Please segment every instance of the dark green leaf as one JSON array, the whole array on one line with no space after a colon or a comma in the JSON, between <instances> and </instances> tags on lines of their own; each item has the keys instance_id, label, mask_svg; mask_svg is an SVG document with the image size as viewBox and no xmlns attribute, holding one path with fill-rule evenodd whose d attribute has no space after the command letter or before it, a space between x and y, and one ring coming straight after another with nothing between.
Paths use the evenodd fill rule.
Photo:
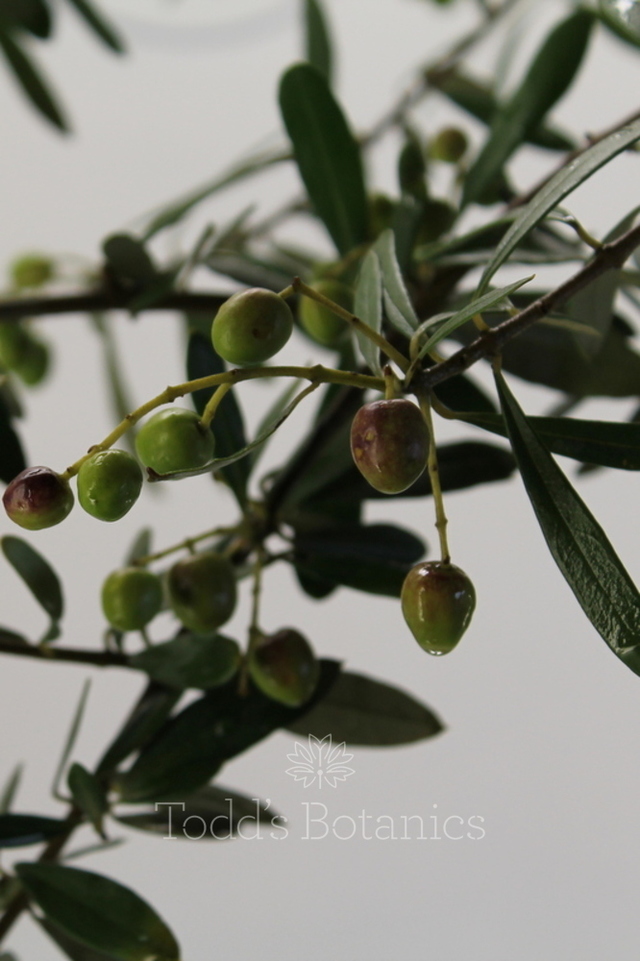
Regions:
<instances>
[{"instance_id":1,"label":"dark green leaf","mask_svg":"<svg viewBox=\"0 0 640 961\"><path fill-rule=\"evenodd\" d=\"M224 249L215 250L206 257L206 265L216 273L228 277L250 287L259 287L269 289L277 292L287 287L291 280L292 274L276 263L272 263L263 258L257 258L243 251L232 251Z\"/></svg>"},{"instance_id":2,"label":"dark green leaf","mask_svg":"<svg viewBox=\"0 0 640 961\"><path fill-rule=\"evenodd\" d=\"M35 598L47 613L53 621L59 621L63 614L64 606L61 585L58 576L47 561L25 541L17 537L8 535L1 538L0 543L3 552L6 558L23 580Z\"/></svg>"},{"instance_id":3,"label":"dark green leaf","mask_svg":"<svg viewBox=\"0 0 640 961\"><path fill-rule=\"evenodd\" d=\"M529 417L528 422L544 446L554 453L591 464L627 470L640 470L640 424L602 421L592 421L561 417ZM462 415L461 419L499 435L508 436L505 423L500 414Z\"/></svg>"},{"instance_id":4,"label":"dark green leaf","mask_svg":"<svg viewBox=\"0 0 640 961\"><path fill-rule=\"evenodd\" d=\"M331 39L329 32L326 14L321 0L303 0L304 4L306 58L324 77L328 84L331 84L333 57Z\"/></svg>"},{"instance_id":5,"label":"dark green leaf","mask_svg":"<svg viewBox=\"0 0 640 961\"><path fill-rule=\"evenodd\" d=\"M104 837L102 825L104 815L108 812L109 807L104 788L100 781L80 763L74 763L70 768L67 779L68 786L77 807L84 812L93 824L100 835Z\"/></svg>"},{"instance_id":6,"label":"dark green leaf","mask_svg":"<svg viewBox=\"0 0 640 961\"><path fill-rule=\"evenodd\" d=\"M111 235L104 240L102 247L109 267L118 282L125 287L144 287L156 279L158 275L154 265L142 242L131 235L123 233Z\"/></svg>"},{"instance_id":7,"label":"dark green leaf","mask_svg":"<svg viewBox=\"0 0 640 961\"><path fill-rule=\"evenodd\" d=\"M0 848L8 848L40 843L63 833L67 826L65 821L52 818L33 815L4 813L0 815Z\"/></svg>"},{"instance_id":8,"label":"dark green leaf","mask_svg":"<svg viewBox=\"0 0 640 961\"><path fill-rule=\"evenodd\" d=\"M5 814L9 812L15 798L20 782L22 776L23 766L20 764L15 767L0 793L0 814Z\"/></svg>"},{"instance_id":9,"label":"dark green leaf","mask_svg":"<svg viewBox=\"0 0 640 961\"><path fill-rule=\"evenodd\" d=\"M125 50L122 40L115 29L103 16L94 5L84 0L68 0L84 20L89 27L103 43L112 49L115 53L123 53Z\"/></svg>"},{"instance_id":10,"label":"dark green leaf","mask_svg":"<svg viewBox=\"0 0 640 961\"><path fill-rule=\"evenodd\" d=\"M489 396L467 375L459 375L443 382L434 389L439 400L447 406L454 410L493 413L497 412L495 405Z\"/></svg>"},{"instance_id":11,"label":"dark green leaf","mask_svg":"<svg viewBox=\"0 0 640 961\"><path fill-rule=\"evenodd\" d=\"M475 201L497 177L512 154L540 124L544 116L564 94L573 82L585 54L594 20L593 13L580 8L554 28L536 55L519 88L508 103L501 108L493 125L487 142L465 178L462 205Z\"/></svg>"},{"instance_id":12,"label":"dark green leaf","mask_svg":"<svg viewBox=\"0 0 640 961\"><path fill-rule=\"evenodd\" d=\"M124 558L124 566L130 566L141 558L146 556L151 553L152 532L150 528L143 528L138 533L131 544Z\"/></svg>"},{"instance_id":13,"label":"dark green leaf","mask_svg":"<svg viewBox=\"0 0 640 961\"><path fill-rule=\"evenodd\" d=\"M294 542L294 564L300 571L336 583L373 593L399 597L403 581L409 569L424 553L426 545L414 535L401 528L385 524L375 524L366 526L330 528L313 532L297 533Z\"/></svg>"},{"instance_id":14,"label":"dark green leaf","mask_svg":"<svg viewBox=\"0 0 640 961\"><path fill-rule=\"evenodd\" d=\"M515 465L511 452L495 445L470 441L438 445L438 460L441 486L444 492L465 489L476 485L507 479L513 472ZM340 505L375 499L384 500L390 496L374 489L363 477L355 466L351 465L350 469L304 504L310 510L322 515L331 504L336 511ZM406 490L395 496L404 498L431 496L431 486L427 470L417 481ZM500 415L485 417L481 414L472 416L461 415L461 419L485 428L485 422L503 424ZM495 433L501 433L496 426Z\"/></svg>"},{"instance_id":15,"label":"dark green leaf","mask_svg":"<svg viewBox=\"0 0 640 961\"><path fill-rule=\"evenodd\" d=\"M635 2L621 4L618 0L600 0L596 14L604 25L618 37L637 48L640 44L640 32L634 19L637 15L637 8Z\"/></svg>"},{"instance_id":16,"label":"dark green leaf","mask_svg":"<svg viewBox=\"0 0 640 961\"><path fill-rule=\"evenodd\" d=\"M498 103L490 87L474 79L456 72L450 72L434 76L431 81L442 93L464 110L487 125L492 125L499 107ZM530 143L550 150L567 151L574 149L576 142L563 132L549 126L540 126L531 132L525 139Z\"/></svg>"},{"instance_id":17,"label":"dark green leaf","mask_svg":"<svg viewBox=\"0 0 640 961\"><path fill-rule=\"evenodd\" d=\"M4 627L0 627L0 640L2 644L14 647L22 647L29 646L29 641L22 635L16 633Z\"/></svg>"},{"instance_id":18,"label":"dark green leaf","mask_svg":"<svg viewBox=\"0 0 640 961\"><path fill-rule=\"evenodd\" d=\"M90 687L90 680L87 679L84 684L76 710L57 766L53 781L52 792L53 796L58 796L58 787L64 771L73 750L80 728L84 714L85 709Z\"/></svg>"},{"instance_id":19,"label":"dark green leaf","mask_svg":"<svg viewBox=\"0 0 640 961\"><path fill-rule=\"evenodd\" d=\"M117 816L118 821L132 827L168 837L183 838L194 840L227 840L243 832L242 824L248 822L252 837L258 832L267 832L272 826L272 820L279 817L275 811L270 811L270 801L264 802L216 785L209 785L186 797L183 802L167 803L161 807L126 816Z\"/></svg>"},{"instance_id":20,"label":"dark green leaf","mask_svg":"<svg viewBox=\"0 0 640 961\"><path fill-rule=\"evenodd\" d=\"M97 951L72 938L59 927L45 918L35 917L39 924L43 929L71 961L114 961L114 956Z\"/></svg>"},{"instance_id":21,"label":"dark green leaf","mask_svg":"<svg viewBox=\"0 0 640 961\"><path fill-rule=\"evenodd\" d=\"M379 259L382 276L384 303L389 322L401 333L410 338L418 327L418 320L412 305L410 297L405 286L395 252L395 240L393 230L384 230L372 248Z\"/></svg>"},{"instance_id":22,"label":"dark green leaf","mask_svg":"<svg viewBox=\"0 0 640 961\"><path fill-rule=\"evenodd\" d=\"M490 279L532 228L541 222L549 212L559 205L561 201L594 173L640 138L640 119L623 127L604 138L583 152L575 161L564 167L543 186L520 212L507 232L500 241L488 265L483 273L478 293L482 293L487 289Z\"/></svg>"},{"instance_id":23,"label":"dark green leaf","mask_svg":"<svg viewBox=\"0 0 640 961\"><path fill-rule=\"evenodd\" d=\"M122 761L151 741L166 721L180 697L182 692L154 682L150 682L120 731L102 757L96 770L97 774L111 771Z\"/></svg>"},{"instance_id":24,"label":"dark green leaf","mask_svg":"<svg viewBox=\"0 0 640 961\"><path fill-rule=\"evenodd\" d=\"M0 28L0 45L10 68L23 91L32 104L42 115L63 132L68 132L68 127L65 119L58 105L38 69L22 47L18 45L13 35Z\"/></svg>"},{"instance_id":25,"label":"dark green leaf","mask_svg":"<svg viewBox=\"0 0 640 961\"><path fill-rule=\"evenodd\" d=\"M360 150L340 108L321 73L309 64L297 64L287 70L281 80L279 97L282 116L292 142L299 171L315 211L325 225L339 252L344 255L367 239L368 229L368 210Z\"/></svg>"},{"instance_id":26,"label":"dark green leaf","mask_svg":"<svg viewBox=\"0 0 640 961\"><path fill-rule=\"evenodd\" d=\"M123 801L132 802L167 800L182 800L206 784L226 761L247 749L303 713L303 709L289 708L270 700L252 687L246 696L239 694L237 679L191 703L180 713L169 719L153 740L141 753L130 769L118 778L117 786ZM339 666L335 661L322 660L320 682L311 704L325 696L338 674Z\"/></svg>"},{"instance_id":27,"label":"dark green leaf","mask_svg":"<svg viewBox=\"0 0 640 961\"><path fill-rule=\"evenodd\" d=\"M12 425L12 419L5 400L0 394L0 481L7 484L22 471L26 468L26 463L20 440Z\"/></svg>"},{"instance_id":28,"label":"dark green leaf","mask_svg":"<svg viewBox=\"0 0 640 961\"><path fill-rule=\"evenodd\" d=\"M233 391L229 391L219 406L211 426L216 442L216 459L230 456L243 449L247 444L242 414ZM190 380L223 372L225 368L224 362L214 350L210 340L196 330L190 334L187 353L187 375ZM236 461L222 469L221 473L235 495L241 507L245 505L247 494L247 485L251 469L251 459L247 457ZM196 409L201 415L211 395L211 390L195 391L191 396Z\"/></svg>"},{"instance_id":29,"label":"dark green leaf","mask_svg":"<svg viewBox=\"0 0 640 961\"><path fill-rule=\"evenodd\" d=\"M49 37L51 33L52 20L49 8L43 0L3 0L0 17L9 25L21 28L42 39Z\"/></svg>"},{"instance_id":30,"label":"dark green leaf","mask_svg":"<svg viewBox=\"0 0 640 961\"><path fill-rule=\"evenodd\" d=\"M120 961L148 961L151 957L161 961L179 961L180 953L178 945L171 931L151 907L129 888L96 873L60 865L19 863L15 866L17 873L29 894L48 918L73 938Z\"/></svg>"},{"instance_id":31,"label":"dark green leaf","mask_svg":"<svg viewBox=\"0 0 640 961\"><path fill-rule=\"evenodd\" d=\"M207 637L185 634L163 644L157 644L129 658L129 666L145 672L152 679L161 683L181 689L189 688L206 689L215 688L228 682L237 672L240 661L240 651L236 641L221 635Z\"/></svg>"},{"instance_id":32,"label":"dark green leaf","mask_svg":"<svg viewBox=\"0 0 640 961\"><path fill-rule=\"evenodd\" d=\"M382 323L382 279L379 259L374 251L369 251L362 261L355 289L353 310L356 316L376 332L380 334ZM381 377L382 373L379 348L366 336L357 331L357 337L361 352L367 364L373 373Z\"/></svg>"},{"instance_id":33,"label":"dark green leaf","mask_svg":"<svg viewBox=\"0 0 640 961\"><path fill-rule=\"evenodd\" d=\"M636 674L640 674L640 595L601 527L538 438L501 375L496 375L496 381L511 442L525 486L544 536L553 557L590 621L618 657Z\"/></svg>"},{"instance_id":34,"label":"dark green leaf","mask_svg":"<svg viewBox=\"0 0 640 961\"><path fill-rule=\"evenodd\" d=\"M230 169L209 183L165 207L151 219L144 236L145 242L152 238L157 232L178 222L196 206L222 189L260 172L269 167L291 159L290 153L280 149L276 150L270 149L254 155L245 160L233 165Z\"/></svg>"},{"instance_id":35,"label":"dark green leaf","mask_svg":"<svg viewBox=\"0 0 640 961\"><path fill-rule=\"evenodd\" d=\"M385 683L350 672L342 672L325 698L317 704L301 718L286 727L290 732L304 736L313 735L320 740L330 734L334 743L343 742L354 745L379 746L389 746L414 742L434 736L443 730L443 725L430 709L416 700L412 696Z\"/></svg>"}]
</instances>

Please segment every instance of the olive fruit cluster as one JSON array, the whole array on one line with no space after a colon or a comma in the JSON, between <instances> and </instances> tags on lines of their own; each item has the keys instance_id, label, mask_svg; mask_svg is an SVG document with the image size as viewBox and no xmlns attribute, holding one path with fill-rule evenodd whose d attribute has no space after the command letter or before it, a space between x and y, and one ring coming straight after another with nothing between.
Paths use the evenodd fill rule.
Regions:
<instances>
[{"instance_id":1,"label":"olive fruit cluster","mask_svg":"<svg viewBox=\"0 0 640 961\"><path fill-rule=\"evenodd\" d=\"M410 487L423 472L426 466L429 449L429 432L420 409L408 399L399 398L377 401L364 405L355 415L351 429L351 451L356 466L371 486L381 492L388 494L400 493Z\"/></svg>"},{"instance_id":2,"label":"olive fruit cluster","mask_svg":"<svg viewBox=\"0 0 640 961\"><path fill-rule=\"evenodd\" d=\"M471 581L464 571L448 562L440 561L423 561L414 566L406 576L401 593L401 604L404 617L414 637L424 650L434 655L443 655L453 650L469 625L476 603L475 591Z\"/></svg>"},{"instance_id":3,"label":"olive fruit cluster","mask_svg":"<svg viewBox=\"0 0 640 961\"><path fill-rule=\"evenodd\" d=\"M256 686L269 698L290 707L298 707L306 703L314 693L319 679L319 665L310 644L304 636L293 628L284 628L271 635L261 634L251 645L248 662L249 673Z\"/></svg>"},{"instance_id":4,"label":"olive fruit cluster","mask_svg":"<svg viewBox=\"0 0 640 961\"><path fill-rule=\"evenodd\" d=\"M260 364L272 357L285 345L292 333L293 317L289 306L277 293L263 288L251 288L233 295L220 307L213 321L211 335L214 348L223 359L235 366L251 366Z\"/></svg>"}]
</instances>

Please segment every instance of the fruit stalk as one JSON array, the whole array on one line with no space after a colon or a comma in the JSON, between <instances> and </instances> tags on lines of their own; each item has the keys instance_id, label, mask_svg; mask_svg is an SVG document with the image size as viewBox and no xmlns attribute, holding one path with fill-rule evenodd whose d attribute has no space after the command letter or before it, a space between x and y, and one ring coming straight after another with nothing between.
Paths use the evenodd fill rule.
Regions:
<instances>
[{"instance_id":1,"label":"fruit stalk","mask_svg":"<svg viewBox=\"0 0 640 961\"><path fill-rule=\"evenodd\" d=\"M447 536L447 526L448 522L445 511L437 457L437 453L431 408L430 396L422 393L418 396L419 402L429 433L429 449L427 465L436 511L436 528L438 532L442 562L446 564L450 563L450 553Z\"/></svg>"}]
</instances>

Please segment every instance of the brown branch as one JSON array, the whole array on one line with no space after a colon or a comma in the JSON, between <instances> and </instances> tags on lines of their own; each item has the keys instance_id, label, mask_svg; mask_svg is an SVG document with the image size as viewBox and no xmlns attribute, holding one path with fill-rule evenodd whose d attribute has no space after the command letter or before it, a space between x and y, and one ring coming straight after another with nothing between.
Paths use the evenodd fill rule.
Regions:
<instances>
[{"instance_id":1,"label":"brown branch","mask_svg":"<svg viewBox=\"0 0 640 961\"><path fill-rule=\"evenodd\" d=\"M556 289L544 295L514 316L476 338L472 343L460 349L445 361L418 374L412 383L412 390L429 389L442 382L465 371L479 360L498 355L508 342L560 306L608 270L621 268L625 261L640 244L640 225L633 228L616 240L603 246L586 266Z\"/></svg>"},{"instance_id":2,"label":"brown branch","mask_svg":"<svg viewBox=\"0 0 640 961\"><path fill-rule=\"evenodd\" d=\"M0 319L7 319L75 313L94 313L116 309L127 309L134 298L128 292L108 291L101 288L93 291L60 296L23 297L0 300ZM147 311L174 310L186 312L209 311L216 311L228 297L222 295L209 293L172 292L140 308L140 312Z\"/></svg>"},{"instance_id":3,"label":"brown branch","mask_svg":"<svg viewBox=\"0 0 640 961\"><path fill-rule=\"evenodd\" d=\"M114 666L119 667L130 667L128 655L113 652L48 646L18 645L0 639L0 653L8 654L42 660L49 662L80 663L100 667Z\"/></svg>"}]
</instances>

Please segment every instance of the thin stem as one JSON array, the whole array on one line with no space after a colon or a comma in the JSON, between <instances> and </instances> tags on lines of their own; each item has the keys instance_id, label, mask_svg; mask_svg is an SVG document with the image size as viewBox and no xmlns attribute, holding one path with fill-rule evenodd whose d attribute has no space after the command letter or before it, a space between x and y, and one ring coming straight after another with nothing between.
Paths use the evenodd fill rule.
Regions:
<instances>
[{"instance_id":1,"label":"thin stem","mask_svg":"<svg viewBox=\"0 0 640 961\"><path fill-rule=\"evenodd\" d=\"M309 367L281 366L235 369L168 387L163 391L129 414L98 444L92 446L88 452L67 468L61 476L67 480L77 474L83 463L95 453L109 448L115 443L135 424L143 417L162 405L171 403L178 398L201 389L215 388L221 385L231 385L245 381L264 378L287 377L308 380L315 385L322 383L331 383L367 389L384 390L384 379L363 374L327 368L320 365Z\"/></svg>"},{"instance_id":2,"label":"thin stem","mask_svg":"<svg viewBox=\"0 0 640 961\"><path fill-rule=\"evenodd\" d=\"M204 427L209 427L221 402L232 387L230 383L226 384L222 384L214 391L205 408L201 417L201 421Z\"/></svg>"},{"instance_id":3,"label":"thin stem","mask_svg":"<svg viewBox=\"0 0 640 961\"><path fill-rule=\"evenodd\" d=\"M442 563L450 564L450 554L447 537L447 526L448 522L445 511L444 502L439 472L436 443L429 395L425 393L419 396L419 402L429 433L429 449L427 466L436 512L436 528L438 532Z\"/></svg>"},{"instance_id":4,"label":"thin stem","mask_svg":"<svg viewBox=\"0 0 640 961\"><path fill-rule=\"evenodd\" d=\"M32 645L23 645L19 646L0 640L0 653L42 660L49 662L80 663L100 667L112 666L123 667L129 667L129 658L123 654L107 651L95 651L77 648L66 648L58 646L50 646L44 647Z\"/></svg>"},{"instance_id":5,"label":"thin stem","mask_svg":"<svg viewBox=\"0 0 640 961\"><path fill-rule=\"evenodd\" d=\"M252 607L251 618L248 633L248 647L241 668L239 679L238 689L240 696L248 695L249 664L250 658L262 634L259 625L259 617L262 588L262 574L265 562L265 556L264 547L257 547L253 573Z\"/></svg>"},{"instance_id":6,"label":"thin stem","mask_svg":"<svg viewBox=\"0 0 640 961\"><path fill-rule=\"evenodd\" d=\"M327 297L305 284L298 278L294 278L293 287L300 293L314 300L347 322L351 327L365 336L384 352L389 359L395 362L400 369L405 373L409 367L409 360L399 351L383 336L364 323L355 315L343 308Z\"/></svg>"},{"instance_id":7,"label":"thin stem","mask_svg":"<svg viewBox=\"0 0 640 961\"><path fill-rule=\"evenodd\" d=\"M60 296L40 296L16 297L0 301L0 321L24 317L46 316L73 313L96 313L116 309L127 309L132 298L128 292L99 288L92 291ZM212 315L227 300L228 296L206 293L191 293L177 291L166 295L141 308L139 312L175 310L183 312L202 312L211 311Z\"/></svg>"},{"instance_id":8,"label":"thin stem","mask_svg":"<svg viewBox=\"0 0 640 961\"><path fill-rule=\"evenodd\" d=\"M217 527L194 536L184 539L178 543L166 548L161 551L138 558L133 563L134 566L146 566L153 562L164 558L179 551L190 549L194 545L204 540L219 536L223 536L236 534L240 527L237 525L232 527Z\"/></svg>"}]
</instances>

